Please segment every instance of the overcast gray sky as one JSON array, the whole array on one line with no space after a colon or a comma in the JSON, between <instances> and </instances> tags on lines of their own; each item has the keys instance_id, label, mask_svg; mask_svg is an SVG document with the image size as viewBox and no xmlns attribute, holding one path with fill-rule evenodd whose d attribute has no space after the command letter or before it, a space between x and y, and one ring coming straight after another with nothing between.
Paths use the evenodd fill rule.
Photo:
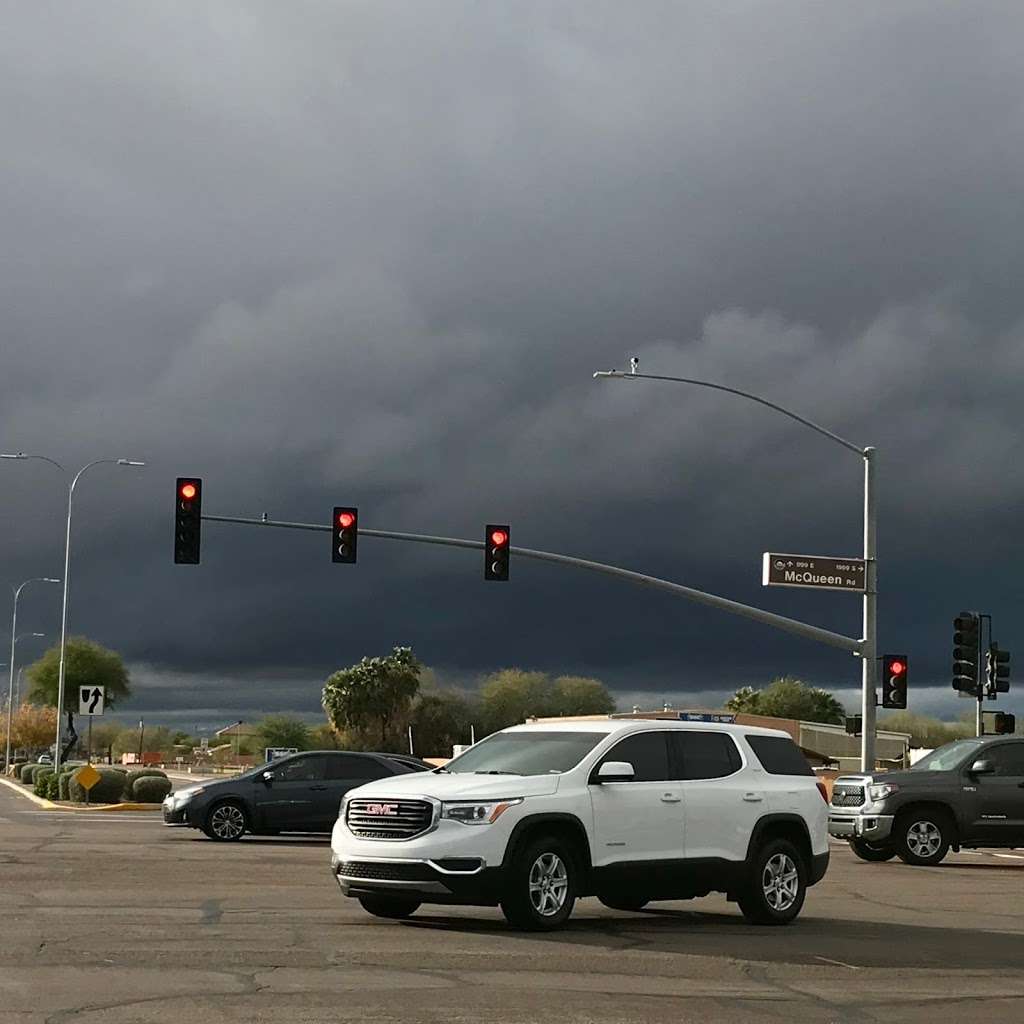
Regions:
<instances>
[{"instance_id":1,"label":"overcast gray sky","mask_svg":"<svg viewBox=\"0 0 1024 1024\"><path fill-rule=\"evenodd\" d=\"M853 696L859 665L842 653L625 584L519 560L508 585L483 584L480 554L363 539L357 567L330 564L327 536L206 526L201 567L171 565L172 488L177 474L204 477L204 511L327 522L333 504L358 504L363 526L479 537L486 521L510 521L515 542L637 568L857 635L857 597L760 588L760 553L767 548L844 555L859 552L861 467L856 456L753 404L671 385L592 381L591 373L639 354L643 370L708 378L765 394L880 452L880 644L911 656L912 707L954 717L963 707L949 687L950 618L963 607L991 611L1001 644L1020 649L1021 376L1024 369L1024 289L1020 288L1024 137L1023 7L1016 2L505 2L308 0L158 4L1 0L0 127L2 131L0 449L42 452L72 467L105 455L147 459L144 472L99 467L84 480L76 502L71 627L121 651L133 668L138 712L214 723L275 708L314 712L330 670L401 642L457 683L509 664L601 676L622 695L695 703L787 671ZM60 571L64 501L57 471L42 463L0 463L0 558L7 583ZM22 623L57 635L58 587L25 594Z\"/></svg>"}]
</instances>

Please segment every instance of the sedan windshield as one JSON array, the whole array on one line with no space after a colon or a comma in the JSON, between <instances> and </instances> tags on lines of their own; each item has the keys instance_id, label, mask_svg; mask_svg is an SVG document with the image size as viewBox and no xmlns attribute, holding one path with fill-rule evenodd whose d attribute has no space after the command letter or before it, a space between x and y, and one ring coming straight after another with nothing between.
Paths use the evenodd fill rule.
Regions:
<instances>
[{"instance_id":1,"label":"sedan windshield","mask_svg":"<svg viewBox=\"0 0 1024 1024\"><path fill-rule=\"evenodd\" d=\"M968 738L955 741L942 746L918 761L912 766L911 770L926 771L946 771L954 769L968 754L982 745L984 741L976 738L972 739Z\"/></svg>"},{"instance_id":2,"label":"sedan windshield","mask_svg":"<svg viewBox=\"0 0 1024 1024\"><path fill-rule=\"evenodd\" d=\"M497 733L480 742L445 766L445 770L452 773L482 773L536 775L565 772L576 766L608 733L570 731L560 732L545 730Z\"/></svg>"}]
</instances>

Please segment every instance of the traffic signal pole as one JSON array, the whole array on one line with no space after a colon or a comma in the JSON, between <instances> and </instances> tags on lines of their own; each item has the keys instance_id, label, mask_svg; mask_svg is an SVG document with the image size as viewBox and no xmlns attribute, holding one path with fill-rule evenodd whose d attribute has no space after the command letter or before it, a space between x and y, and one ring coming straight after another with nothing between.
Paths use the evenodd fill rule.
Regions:
<instances>
[{"instance_id":1,"label":"traffic signal pole","mask_svg":"<svg viewBox=\"0 0 1024 1024\"><path fill-rule=\"evenodd\" d=\"M751 619L784 631L862 656L864 649L863 641L676 583L622 568L558 553L511 546L510 551L518 557L565 565L607 575L643 586L665 591L692 601ZM360 526L359 535L400 541L481 550L486 549L486 542L480 541L391 531L366 529ZM331 525L275 521L267 517L253 518L202 514L204 521L319 532L333 530Z\"/></svg>"},{"instance_id":2,"label":"traffic signal pole","mask_svg":"<svg viewBox=\"0 0 1024 1024\"><path fill-rule=\"evenodd\" d=\"M862 624L862 716L861 771L871 772L875 769L877 687L876 674L878 665L876 657L877 645L877 571L876 554L877 532L877 505L875 489L875 461L876 449L867 446L862 452L864 464L863 555L865 562L865 591L863 595Z\"/></svg>"}]
</instances>

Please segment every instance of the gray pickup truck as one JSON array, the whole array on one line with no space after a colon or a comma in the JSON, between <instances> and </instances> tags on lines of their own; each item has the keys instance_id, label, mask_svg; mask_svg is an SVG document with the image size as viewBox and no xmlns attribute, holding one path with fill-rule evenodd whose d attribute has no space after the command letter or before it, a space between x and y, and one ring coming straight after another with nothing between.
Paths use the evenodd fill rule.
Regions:
<instances>
[{"instance_id":1,"label":"gray pickup truck","mask_svg":"<svg viewBox=\"0 0 1024 1024\"><path fill-rule=\"evenodd\" d=\"M937 749L907 770L842 776L835 781L829 807L828 830L832 837L848 840L855 855L866 861L886 861L897 855L907 864L932 865L940 863L950 849L985 847L1007 848L1024 847L1024 738L984 737L958 740Z\"/></svg>"}]
</instances>

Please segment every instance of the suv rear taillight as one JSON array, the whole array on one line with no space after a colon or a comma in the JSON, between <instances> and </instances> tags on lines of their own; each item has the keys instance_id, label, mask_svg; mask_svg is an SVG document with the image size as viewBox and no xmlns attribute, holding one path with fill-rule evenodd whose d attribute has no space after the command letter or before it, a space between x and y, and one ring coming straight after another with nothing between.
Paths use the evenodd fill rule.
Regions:
<instances>
[{"instance_id":1,"label":"suv rear taillight","mask_svg":"<svg viewBox=\"0 0 1024 1024\"><path fill-rule=\"evenodd\" d=\"M823 799L827 804L829 800L827 788L824 782L818 780L816 782L816 786Z\"/></svg>"}]
</instances>

